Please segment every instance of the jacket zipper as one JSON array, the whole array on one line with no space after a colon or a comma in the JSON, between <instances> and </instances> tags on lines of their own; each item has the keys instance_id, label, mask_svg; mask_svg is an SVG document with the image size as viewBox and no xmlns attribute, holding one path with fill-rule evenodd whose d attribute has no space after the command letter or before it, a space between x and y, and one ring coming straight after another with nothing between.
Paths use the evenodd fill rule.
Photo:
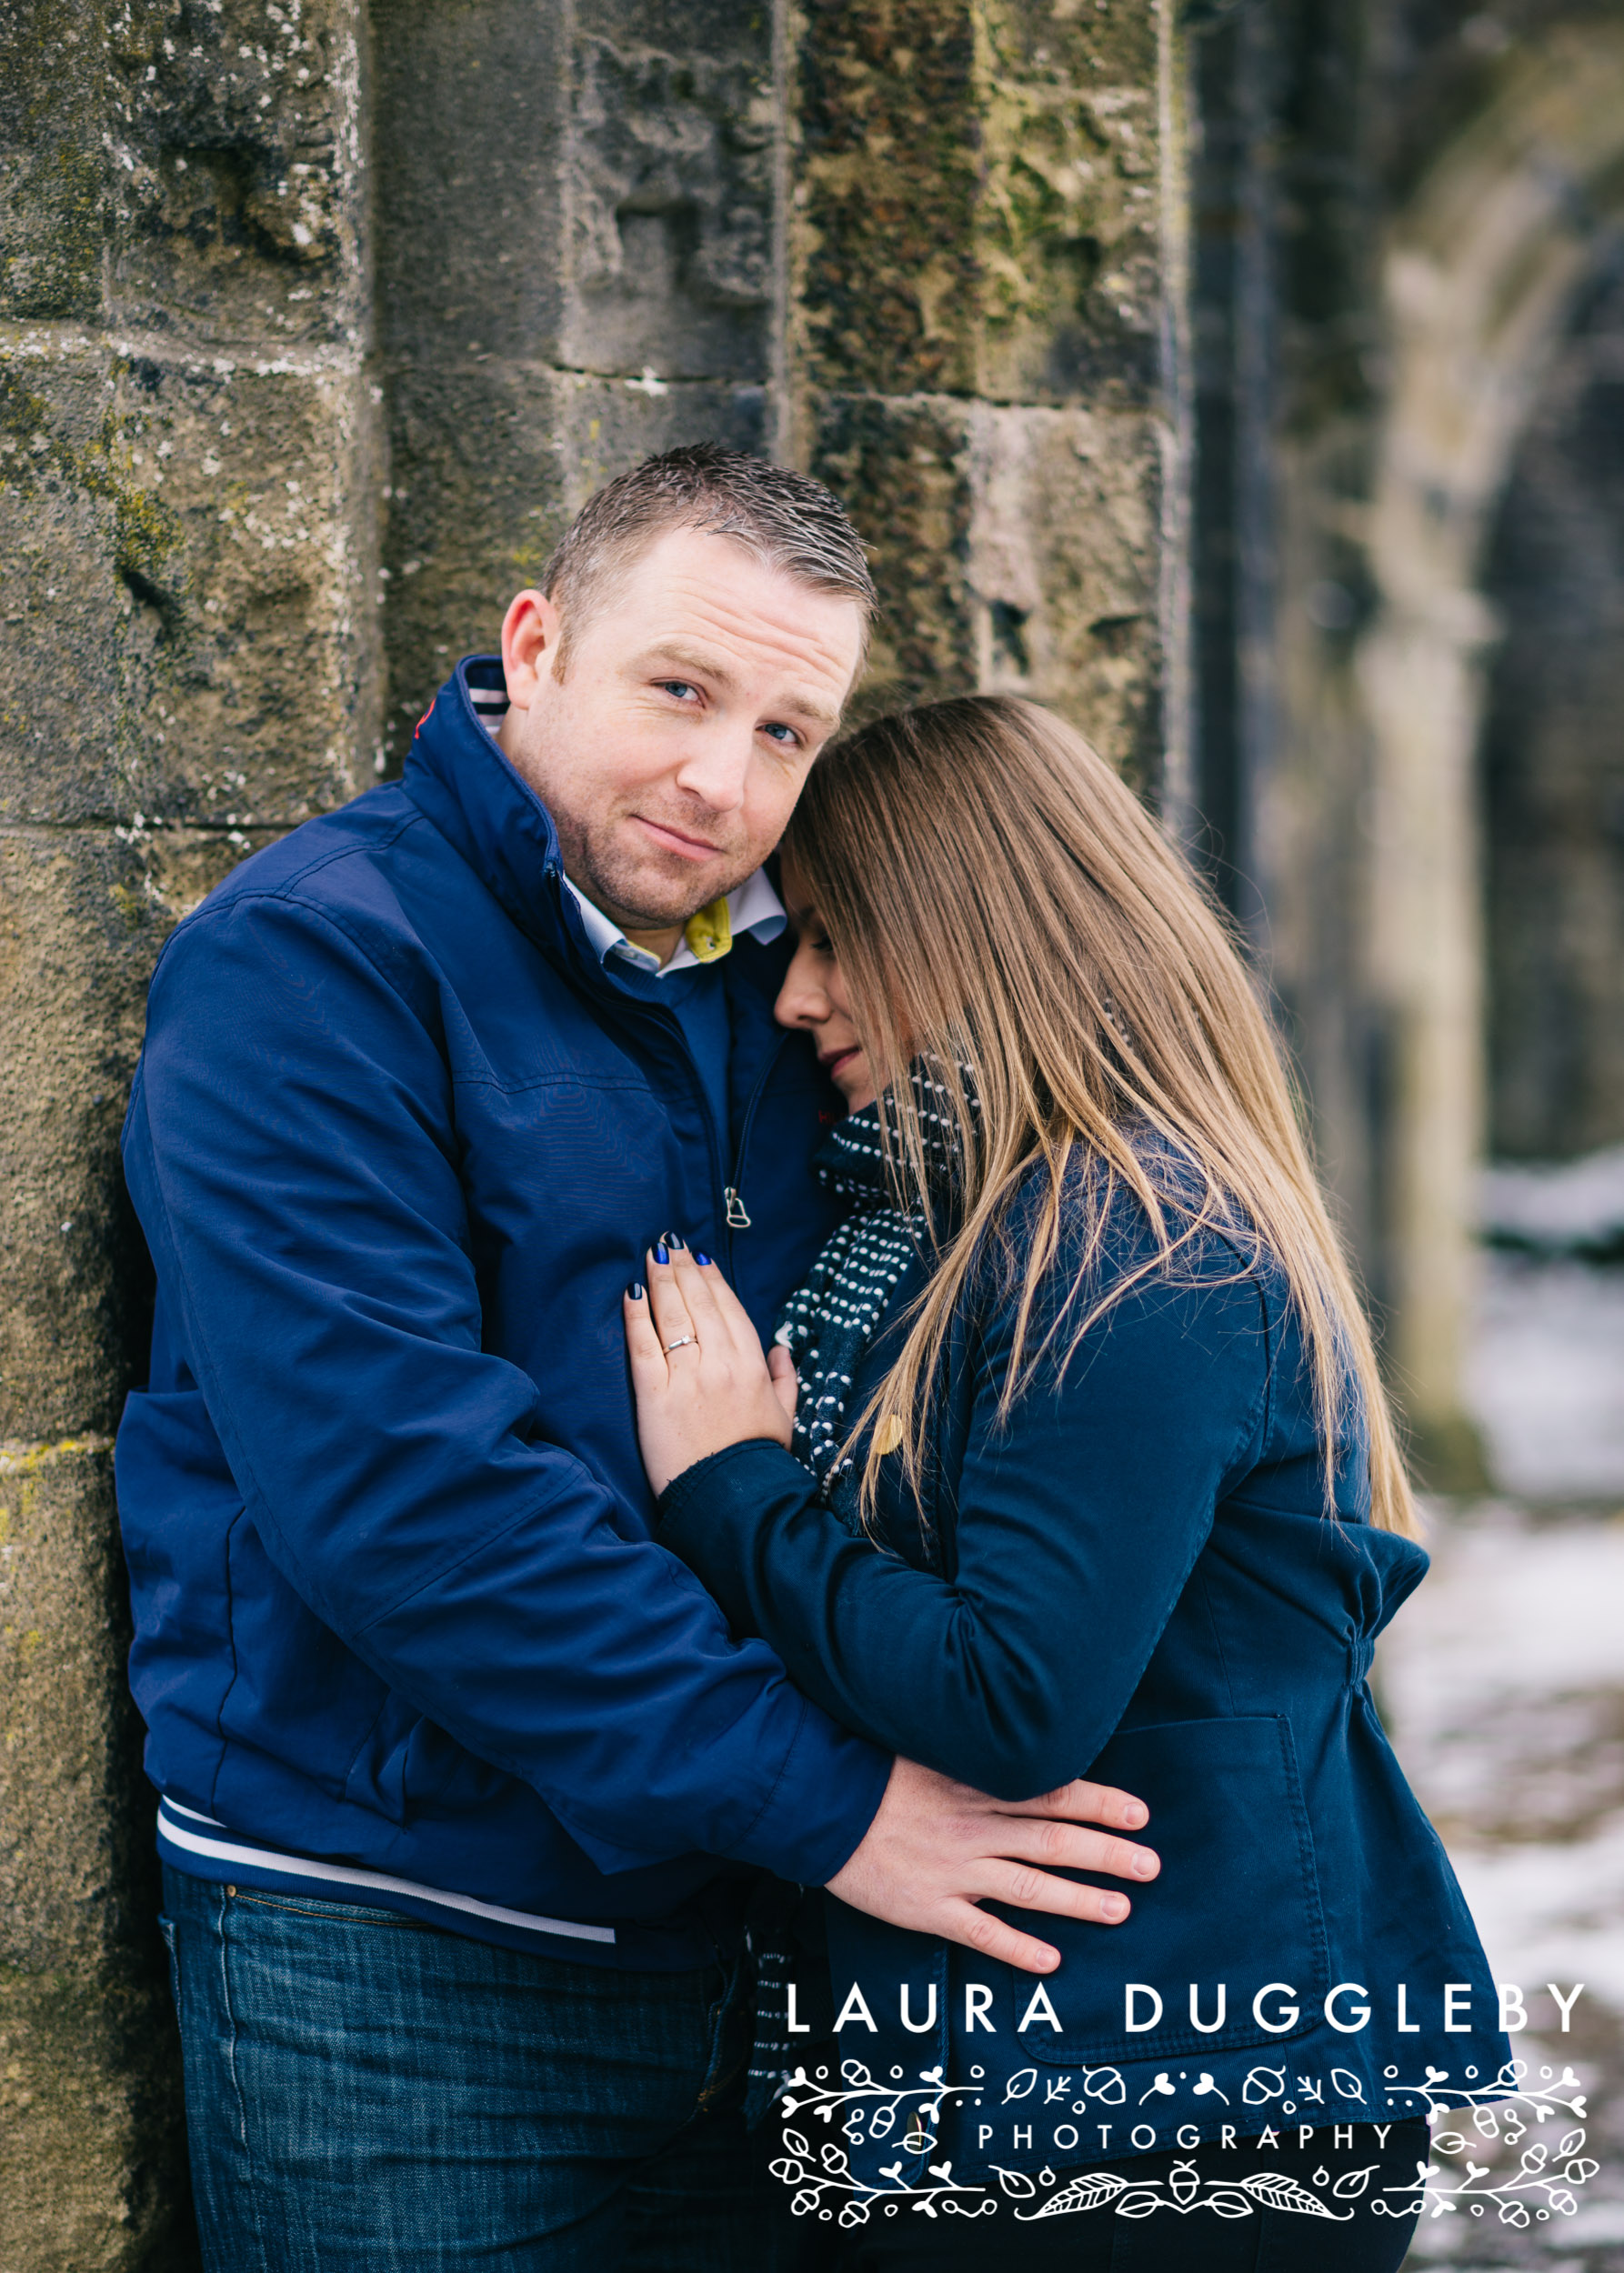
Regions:
<instances>
[{"instance_id":1,"label":"jacket zipper","mask_svg":"<svg viewBox=\"0 0 1624 2273\"><path fill-rule=\"evenodd\" d=\"M722 1202L720 1219L727 1230L728 1277L733 1278L732 1233L753 1227L737 1183L722 1183L722 1144L700 1073L677 1015L657 1004L647 1004L616 992L617 1001L635 1012L644 1009L671 1034L688 1066L710 1140L713 1193L719 1191ZM757 1106L787 1036L780 1034L764 1063L747 1105L734 1165L734 1176L738 1177ZM554 870L555 881L561 876L561 870Z\"/></svg>"},{"instance_id":2,"label":"jacket zipper","mask_svg":"<svg viewBox=\"0 0 1624 2273\"><path fill-rule=\"evenodd\" d=\"M742 1182L742 1168L757 1109L787 1036L780 1034L762 1066L747 1105L734 1160L734 1177ZM729 1279L733 1277L732 1263L733 1232L751 1227L751 1218L745 1207L738 1182L725 1187L726 1220L728 1230L728 1254Z\"/></svg>"}]
</instances>

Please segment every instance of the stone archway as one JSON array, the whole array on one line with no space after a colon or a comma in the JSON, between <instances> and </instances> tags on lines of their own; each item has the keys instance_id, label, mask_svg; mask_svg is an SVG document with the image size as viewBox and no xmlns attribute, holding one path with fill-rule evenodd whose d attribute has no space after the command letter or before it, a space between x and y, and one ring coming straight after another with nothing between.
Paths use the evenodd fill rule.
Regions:
<instances>
[{"instance_id":1,"label":"stone archway","mask_svg":"<svg viewBox=\"0 0 1624 2273\"><path fill-rule=\"evenodd\" d=\"M1423 1444L1444 1461L1461 1435L1459 1366L1473 1282L1471 1192L1484 1130L1482 874L1474 770L1483 701L1483 661L1498 626L1478 586L1490 518L1541 377L1599 247L1624 221L1624 28L1558 30L1538 50L1509 58L1499 94L1435 163L1390 235L1383 276L1392 367L1378 451L1367 541L1378 604L1357 661L1373 740L1370 977L1394 1039L1388 1165L1391 1351L1402 1400Z\"/></svg>"}]
</instances>

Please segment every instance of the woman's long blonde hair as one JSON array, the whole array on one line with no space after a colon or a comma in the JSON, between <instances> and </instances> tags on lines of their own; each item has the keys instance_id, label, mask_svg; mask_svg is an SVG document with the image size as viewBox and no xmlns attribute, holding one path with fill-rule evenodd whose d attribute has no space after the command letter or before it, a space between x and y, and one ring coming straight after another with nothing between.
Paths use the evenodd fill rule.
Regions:
<instances>
[{"instance_id":1,"label":"woman's long blonde hair","mask_svg":"<svg viewBox=\"0 0 1624 2273\"><path fill-rule=\"evenodd\" d=\"M900 1189L927 1188L927 1149L907 1070L921 1055L947 1091L963 1157L962 1207L951 1227L933 1224L938 1263L891 1374L856 1425L895 1415L885 1435L917 1490L931 1382L969 1272L1000 1240L1019 1295L1014 1344L999 1413L1006 1420L1039 1354L1064 1330L1068 1352L1138 1278L1175 1265L1178 1251L1216 1227L1272 1256L1288 1283L1312 1367L1317 1426L1326 1449L1328 1508L1337 1440L1361 1433L1368 1446L1373 1522L1413 1534L1414 1504L1363 1309L1308 1157L1270 1026L1223 920L1130 791L1073 728L1032 704L1008 696L947 700L872 722L823 755L812 770L784 846L807 880L842 966L878 1091L888 1100L885 1141ZM1158 1235L1157 1257L1086 1303L1113 1191L1121 1184L1135 1194ZM1060 1247L1063 1196L1083 1160L1098 1165L1086 1185L1089 1231L1076 1282L1034 1348L1033 1309ZM1010 1201L1037 1162L1045 1171L1042 1203L1017 1256L1005 1234ZM862 1497L870 1512L882 1454L870 1445Z\"/></svg>"}]
</instances>

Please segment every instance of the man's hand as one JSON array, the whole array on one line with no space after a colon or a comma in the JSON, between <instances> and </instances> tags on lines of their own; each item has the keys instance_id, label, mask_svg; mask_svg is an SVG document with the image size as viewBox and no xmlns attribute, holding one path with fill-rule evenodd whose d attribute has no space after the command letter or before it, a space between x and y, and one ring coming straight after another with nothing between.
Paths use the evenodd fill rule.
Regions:
<instances>
[{"instance_id":1,"label":"man's hand","mask_svg":"<svg viewBox=\"0 0 1624 2273\"><path fill-rule=\"evenodd\" d=\"M1030 1801L1006 1804L899 1757L868 1833L827 1889L849 1906L905 1928L950 1939L1028 1972L1046 1973L1059 1965L1058 1952L976 1906L988 1898L1018 1908L1108 1924L1120 1923L1131 1908L1126 1897L1053 1877L1053 1867L1081 1868L1146 1882L1158 1875L1160 1859L1148 1847L1077 1826L1092 1822L1134 1831L1148 1819L1145 1805L1121 1791L1079 1780Z\"/></svg>"}]
</instances>

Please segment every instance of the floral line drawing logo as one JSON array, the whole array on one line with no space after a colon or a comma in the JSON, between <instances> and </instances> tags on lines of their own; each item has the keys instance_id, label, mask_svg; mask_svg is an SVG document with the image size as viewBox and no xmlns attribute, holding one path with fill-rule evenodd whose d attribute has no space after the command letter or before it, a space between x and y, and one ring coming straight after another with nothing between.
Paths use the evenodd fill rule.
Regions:
<instances>
[{"instance_id":1,"label":"floral line drawing logo","mask_svg":"<svg viewBox=\"0 0 1624 2273\"><path fill-rule=\"evenodd\" d=\"M1206 2209L1227 2219L1252 2216L1261 2208L1344 2222L1365 2198L1372 2213L1391 2218L1496 2213L1503 2225L1518 2228L1578 2209L1573 2190L1596 2175L1599 2164L1584 2154L1587 2106L1579 2076L1545 2068L1532 2083L1527 2063L1512 2059L1490 2084L1451 2086L1447 2072L1429 2067L1421 2083L1398 2083L1397 2068L1385 2071L1389 2097L1424 2107L1434 2133L1429 2156L1408 2184L1369 2192L1375 2163L1333 2176L1322 2164L1307 2185L1278 2170L1204 2178L1192 2161L1177 2160L1165 2177L1136 2178L1109 2168L1086 2171L1063 2185L1047 2166L1038 2175L990 2166L1018 2223L1108 2208L1117 2217L1144 2218L1163 2210L1188 2216ZM904 2179L905 2162L935 2150L943 2106L980 2098L982 2081L949 2086L940 2067L918 2071L917 2081L877 2082L861 2062L842 2063L838 2085L820 2083L800 2068L784 2081L782 2103L784 2155L769 2164L773 2175L796 2188L791 2209L851 2228L866 2225L874 2210L976 2218L995 2215L1003 2204L986 2183L954 2179L951 2159L928 2164L916 2184ZM798 2113L831 2125L838 2115L845 2137L854 2145L890 2137L906 2101L917 2101L896 2161L880 2167L874 2181L853 2175L847 2149L830 2138L817 2148L787 2120ZM1498 2177L1493 2161L1475 2162L1470 2152L1513 2148L1560 2110L1573 2119L1553 2149L1538 2138L1523 2148L1515 2170ZM1081 2088L1106 2104L1120 2104L1121 2078L1109 2069L1086 2072ZM1470 2113L1471 2132L1437 2128L1449 2112ZM1298 2078L1298 2089L1310 2103L1321 2100L1311 2078ZM1465 2155L1464 2172L1439 2166L1435 2157Z\"/></svg>"},{"instance_id":2,"label":"floral line drawing logo","mask_svg":"<svg viewBox=\"0 0 1624 2273\"><path fill-rule=\"evenodd\" d=\"M1013 2212L1019 2223L1095 2209L1110 2202L1118 2217L1143 2218L1163 2208L1184 2214L1205 2208L1228 2219L1251 2216L1256 2206L1341 2221L1353 2218L1353 2208L1334 2209L1308 2188L1282 2173L1257 2172L1237 2179L1202 2179L1192 2162L1179 2161L1166 2180L1139 2181L1113 2171L1088 2172L1034 2208ZM1006 2194L1028 2200L1036 2197L1042 2182L1053 2183L1053 2174L1045 2170L1036 2182L1026 2174L1000 2169L996 2172ZM1332 2195L1342 2201L1364 2194L1376 2165L1344 2173L1335 2183ZM1329 2174L1322 2170L1314 2174L1318 2184L1328 2183Z\"/></svg>"},{"instance_id":3,"label":"floral line drawing logo","mask_svg":"<svg viewBox=\"0 0 1624 2273\"><path fill-rule=\"evenodd\" d=\"M893 2209L905 2198L909 2207L932 2218L941 2214L974 2217L995 2214L999 2204L981 2185L961 2186L952 2180L950 2161L928 2167L929 2185L907 2186L901 2181L902 2161L887 2167L879 2175L892 2184L880 2189L852 2178L846 2152L831 2140L825 2142L816 2161L805 2135L787 2126L780 2136L789 2153L768 2165L773 2176L798 2188L790 2206L797 2216L815 2213L826 2218L834 2214L829 2198L842 2198L837 2223L847 2229L867 2223L871 2208L879 2202Z\"/></svg>"}]
</instances>

